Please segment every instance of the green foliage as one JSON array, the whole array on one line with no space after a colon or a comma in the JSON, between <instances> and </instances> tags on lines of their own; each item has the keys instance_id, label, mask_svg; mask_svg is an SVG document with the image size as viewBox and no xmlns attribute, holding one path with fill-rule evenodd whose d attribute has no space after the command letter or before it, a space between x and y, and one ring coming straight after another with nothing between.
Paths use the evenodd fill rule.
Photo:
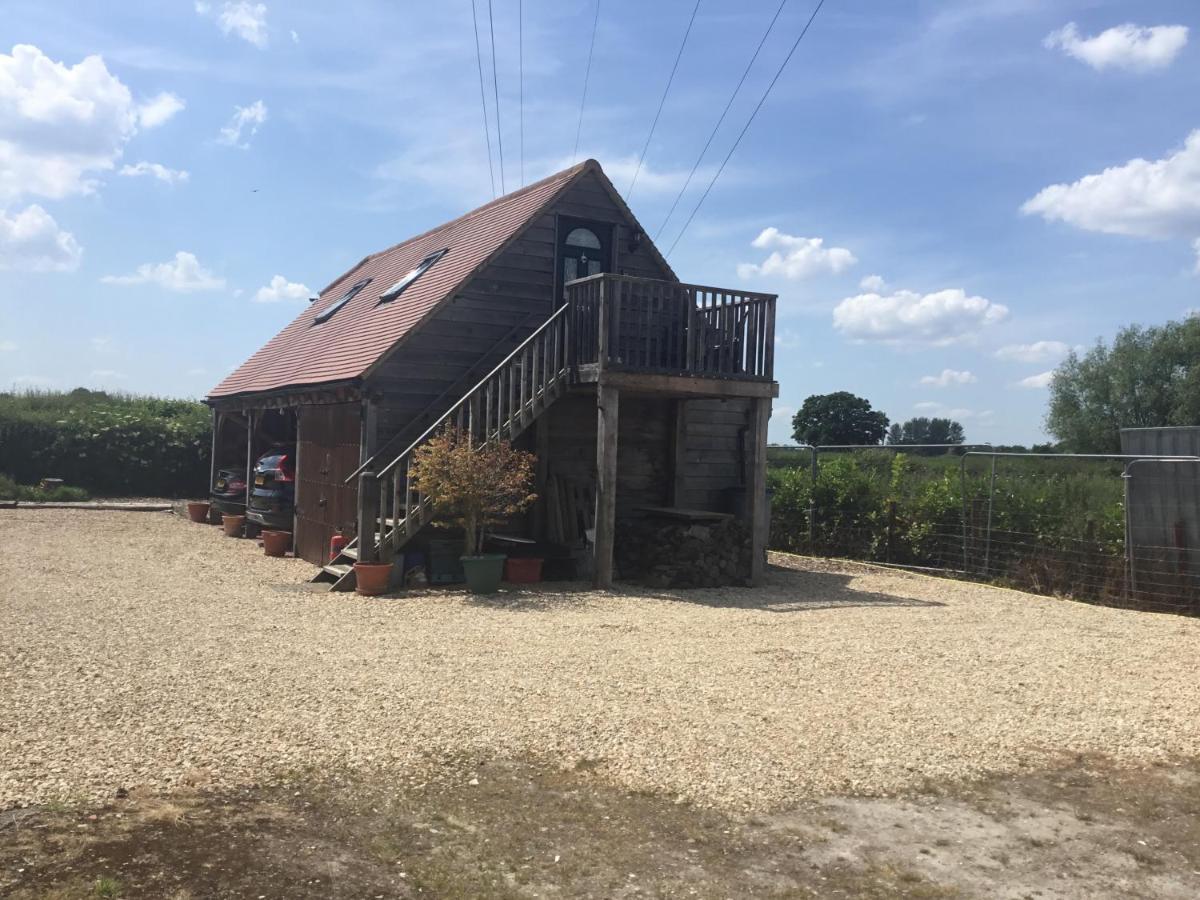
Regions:
<instances>
[{"instance_id":1,"label":"green foliage","mask_svg":"<svg viewBox=\"0 0 1200 900\"><path fill-rule=\"evenodd\" d=\"M893 424L888 434L887 444L893 445L936 444L960 444L964 442L964 431L962 425L956 421L946 418L915 417L903 423Z\"/></svg>"},{"instance_id":2,"label":"green foliage","mask_svg":"<svg viewBox=\"0 0 1200 900\"><path fill-rule=\"evenodd\" d=\"M883 441L888 425L888 418L884 413L873 410L869 401L844 391L829 394L809 396L793 418L793 436L797 442L814 445L857 444L877 444Z\"/></svg>"},{"instance_id":3,"label":"green foliage","mask_svg":"<svg viewBox=\"0 0 1200 900\"><path fill-rule=\"evenodd\" d=\"M70 392L0 393L0 470L20 484L36 484L46 477L62 478L66 483L100 495L182 496L207 496L211 442L211 412L199 402L113 394L79 388Z\"/></svg>"},{"instance_id":4,"label":"green foliage","mask_svg":"<svg viewBox=\"0 0 1200 900\"><path fill-rule=\"evenodd\" d=\"M81 488L63 485L45 489L35 486L26 486L17 484L13 479L4 474L0 474L0 500L14 500L46 502L51 501L59 502L82 501L89 499L89 495L87 491Z\"/></svg>"},{"instance_id":5,"label":"green foliage","mask_svg":"<svg viewBox=\"0 0 1200 900\"><path fill-rule=\"evenodd\" d=\"M771 541L773 548L923 565L956 566L960 561L964 503L960 457L930 457L879 450L821 454L815 486L805 452L803 466L770 468L767 479L773 489ZM1123 535L1123 488L1119 465L1092 461L1033 459L998 460L991 524L997 542L1014 541L1075 552L1081 540L1100 550L1119 552ZM968 528L977 532L985 522L991 463L987 457L968 457L965 478Z\"/></svg>"},{"instance_id":6,"label":"green foliage","mask_svg":"<svg viewBox=\"0 0 1200 900\"><path fill-rule=\"evenodd\" d=\"M1133 326L1120 330L1109 347L1100 341L1082 357L1072 352L1053 373L1046 429L1072 452L1112 453L1120 451L1119 428L1126 427L1155 427L1200 423L1200 317L1192 316L1185 320L1148 328Z\"/></svg>"}]
</instances>

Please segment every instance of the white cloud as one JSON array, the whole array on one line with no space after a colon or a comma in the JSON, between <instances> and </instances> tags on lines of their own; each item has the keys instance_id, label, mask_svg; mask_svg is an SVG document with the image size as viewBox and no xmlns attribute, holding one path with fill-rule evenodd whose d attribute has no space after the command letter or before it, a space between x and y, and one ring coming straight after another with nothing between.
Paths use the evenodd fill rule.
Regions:
<instances>
[{"instance_id":1,"label":"white cloud","mask_svg":"<svg viewBox=\"0 0 1200 900\"><path fill-rule=\"evenodd\" d=\"M1015 383L1015 386L1027 389L1046 389L1050 384L1054 374L1053 370L1048 370L1022 379Z\"/></svg>"},{"instance_id":2,"label":"white cloud","mask_svg":"<svg viewBox=\"0 0 1200 900\"><path fill-rule=\"evenodd\" d=\"M1200 275L1200 238L1196 238L1193 242L1193 248L1196 254L1196 261L1194 269L1195 274Z\"/></svg>"},{"instance_id":3,"label":"white cloud","mask_svg":"<svg viewBox=\"0 0 1200 900\"><path fill-rule=\"evenodd\" d=\"M276 302L284 300L305 300L313 294L308 287L302 283L289 282L282 275L274 275L267 286L259 288L254 298L256 302Z\"/></svg>"},{"instance_id":4,"label":"white cloud","mask_svg":"<svg viewBox=\"0 0 1200 900\"><path fill-rule=\"evenodd\" d=\"M140 104L137 111L138 121L142 128L151 129L162 125L179 112L185 108L185 103L180 97L168 92L164 92L149 100Z\"/></svg>"},{"instance_id":5,"label":"white cloud","mask_svg":"<svg viewBox=\"0 0 1200 900\"><path fill-rule=\"evenodd\" d=\"M37 46L18 44L9 55L0 54L0 202L28 194L56 198L95 191L95 174L110 170L138 129L139 111L128 88L108 71L102 57L90 55L72 67L48 58Z\"/></svg>"},{"instance_id":6,"label":"white cloud","mask_svg":"<svg viewBox=\"0 0 1200 900\"><path fill-rule=\"evenodd\" d=\"M849 338L858 341L873 341L896 345L909 344L926 344L941 346L973 338L980 329L1004 320L1008 314L1008 308L979 296L968 296L962 289L954 288L923 295L912 291L900 290L885 296L872 292L843 299L833 310L833 326Z\"/></svg>"},{"instance_id":7,"label":"white cloud","mask_svg":"<svg viewBox=\"0 0 1200 900\"><path fill-rule=\"evenodd\" d=\"M174 170L157 163L142 161L134 165L126 164L119 171L120 176L133 177L149 175L168 184L188 181L189 173L185 170Z\"/></svg>"},{"instance_id":8,"label":"white cloud","mask_svg":"<svg viewBox=\"0 0 1200 900\"><path fill-rule=\"evenodd\" d=\"M14 341L8 340L0 340L0 352L12 352L18 349L18 345Z\"/></svg>"},{"instance_id":9,"label":"white cloud","mask_svg":"<svg viewBox=\"0 0 1200 900\"><path fill-rule=\"evenodd\" d=\"M260 48L264 47L268 44L267 7L264 3L251 3L244 0L231 0L222 4L216 16L216 23L225 36L232 34ZM212 4L203 0L197 0L194 5L197 14L208 17L213 11Z\"/></svg>"},{"instance_id":10,"label":"white cloud","mask_svg":"<svg viewBox=\"0 0 1200 900\"><path fill-rule=\"evenodd\" d=\"M969 371L963 370L956 370L947 368L937 375L927 375L920 378L919 383L923 385L944 388L954 385L962 385L977 382L977 377Z\"/></svg>"},{"instance_id":11,"label":"white cloud","mask_svg":"<svg viewBox=\"0 0 1200 900\"><path fill-rule=\"evenodd\" d=\"M139 266L133 274L117 276L104 276L101 281L108 284L121 285L154 284L164 289L175 292L185 293L223 289L226 282L201 266L195 255L189 252L178 251L172 261L156 264L145 263Z\"/></svg>"},{"instance_id":12,"label":"white cloud","mask_svg":"<svg viewBox=\"0 0 1200 900\"><path fill-rule=\"evenodd\" d=\"M256 100L252 105L245 107L235 106L235 111L228 124L222 128L217 142L230 146L235 146L245 150L249 145L249 141L257 133L258 127L267 119L267 109L262 100ZM248 132L243 143L243 132L246 128Z\"/></svg>"},{"instance_id":13,"label":"white cloud","mask_svg":"<svg viewBox=\"0 0 1200 900\"><path fill-rule=\"evenodd\" d=\"M866 276L860 280L859 285L862 290L875 293L881 293L888 287L882 276L876 274L872 274Z\"/></svg>"},{"instance_id":14,"label":"white cloud","mask_svg":"<svg viewBox=\"0 0 1200 900\"><path fill-rule=\"evenodd\" d=\"M50 377L37 375L21 375L13 379L14 384L20 386L27 388L46 388L54 386L57 383L55 379Z\"/></svg>"},{"instance_id":15,"label":"white cloud","mask_svg":"<svg viewBox=\"0 0 1200 900\"><path fill-rule=\"evenodd\" d=\"M824 273L838 273L858 262L849 249L838 247L824 248L822 238L807 238L794 236L783 233L773 226L764 229L752 243L755 248L773 250L761 264L742 263L736 267L740 278L750 278L755 276L780 274L789 279L801 279Z\"/></svg>"},{"instance_id":16,"label":"white cloud","mask_svg":"<svg viewBox=\"0 0 1200 900\"><path fill-rule=\"evenodd\" d=\"M1187 42L1188 27L1180 25L1144 27L1129 23L1110 28L1092 37L1081 37L1076 23L1072 22L1045 37L1044 44L1048 49L1058 49L1098 70L1110 67L1144 71L1168 66Z\"/></svg>"},{"instance_id":17,"label":"white cloud","mask_svg":"<svg viewBox=\"0 0 1200 900\"><path fill-rule=\"evenodd\" d=\"M1004 346L995 351L995 356L1003 360L1029 363L1042 362L1060 359L1066 356L1071 348L1067 343L1054 340L1042 340L1031 343L1025 344L1013 344Z\"/></svg>"},{"instance_id":18,"label":"white cloud","mask_svg":"<svg viewBox=\"0 0 1200 900\"><path fill-rule=\"evenodd\" d=\"M1183 148L1162 159L1151 161L1139 158L1085 177L1071 184L1056 184L1046 187L1020 207L1024 214L1039 214L1048 221L1063 221L1085 230L1124 235L1165 238L1176 237L1195 238L1200 232L1200 132L1199 128L1190 133Z\"/></svg>"},{"instance_id":19,"label":"white cloud","mask_svg":"<svg viewBox=\"0 0 1200 900\"><path fill-rule=\"evenodd\" d=\"M97 369L91 371L90 376L95 379L108 380L123 380L129 376L114 370L108 369Z\"/></svg>"},{"instance_id":20,"label":"white cloud","mask_svg":"<svg viewBox=\"0 0 1200 900\"><path fill-rule=\"evenodd\" d=\"M95 352L100 353L109 353L114 352L115 348L112 337L107 336L92 336L89 340Z\"/></svg>"},{"instance_id":21,"label":"white cloud","mask_svg":"<svg viewBox=\"0 0 1200 900\"><path fill-rule=\"evenodd\" d=\"M12 216L0 209L0 269L42 272L73 270L78 267L82 254L82 249L72 234L59 228L55 220L41 207L35 204Z\"/></svg>"},{"instance_id":22,"label":"white cloud","mask_svg":"<svg viewBox=\"0 0 1200 900\"><path fill-rule=\"evenodd\" d=\"M300 44L300 36L295 29L290 30L290 35L291 39L294 44Z\"/></svg>"}]
</instances>

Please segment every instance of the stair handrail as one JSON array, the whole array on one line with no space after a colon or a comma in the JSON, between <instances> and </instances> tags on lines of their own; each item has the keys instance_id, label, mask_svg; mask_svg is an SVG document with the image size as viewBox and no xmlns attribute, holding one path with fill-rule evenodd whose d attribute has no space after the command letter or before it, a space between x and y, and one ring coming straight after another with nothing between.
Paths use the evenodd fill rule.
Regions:
<instances>
[{"instance_id":1,"label":"stair handrail","mask_svg":"<svg viewBox=\"0 0 1200 900\"><path fill-rule=\"evenodd\" d=\"M441 427L463 404L467 402L531 343L561 317L568 315L569 305L563 305L523 341L474 386L468 391L432 424L401 453L374 475L377 480L386 476L403 460Z\"/></svg>"},{"instance_id":2,"label":"stair handrail","mask_svg":"<svg viewBox=\"0 0 1200 900\"><path fill-rule=\"evenodd\" d=\"M410 426L406 425L380 447L376 449L375 453L344 479L343 484L349 484L365 471L369 470L377 460L381 456L392 447ZM429 415L439 405L458 383L476 371L477 366L472 366L465 374L447 388L410 421L409 425ZM484 358L489 355L502 344L507 342L516 332L528 326L531 319L537 318L536 314L531 314L515 326L485 353Z\"/></svg>"}]
</instances>

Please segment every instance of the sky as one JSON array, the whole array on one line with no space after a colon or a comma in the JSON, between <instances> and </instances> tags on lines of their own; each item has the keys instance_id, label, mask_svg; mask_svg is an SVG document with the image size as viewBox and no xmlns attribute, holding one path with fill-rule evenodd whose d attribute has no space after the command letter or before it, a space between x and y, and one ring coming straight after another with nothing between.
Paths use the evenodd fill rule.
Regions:
<instances>
[{"instance_id":1,"label":"sky","mask_svg":"<svg viewBox=\"0 0 1200 900\"><path fill-rule=\"evenodd\" d=\"M1180 319L1200 307L1200 9L1195 0L827 0L690 224L680 232L813 10L812 1L788 0L689 184L688 176L778 7L778 0L701 0L666 98L662 100L695 0L601 1L547 0L493 0L476 0L481 57L477 57L471 0L444 2L72 2L5 0L0 45L0 389L88 387L199 398L294 317L312 295L365 256L588 156L598 159L682 280L778 293L776 376L782 388L769 429L772 441L789 440L791 417L807 395L844 389L866 397L894 421L945 414L961 421L970 442L1027 443L1042 440L1049 373L1071 348L1085 349L1124 326Z\"/></svg>"}]
</instances>

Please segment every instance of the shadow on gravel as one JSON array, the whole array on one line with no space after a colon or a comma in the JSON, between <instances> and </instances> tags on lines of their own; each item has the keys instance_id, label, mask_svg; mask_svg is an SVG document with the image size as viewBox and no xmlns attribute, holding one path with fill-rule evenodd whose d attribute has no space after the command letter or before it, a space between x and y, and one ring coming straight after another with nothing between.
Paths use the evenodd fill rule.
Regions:
<instances>
[{"instance_id":1,"label":"shadow on gravel","mask_svg":"<svg viewBox=\"0 0 1200 900\"><path fill-rule=\"evenodd\" d=\"M855 589L849 585L855 576L829 573L800 572L772 566L768 571L768 582L759 588L703 589L662 591L646 589L645 596L718 608L734 608L776 613L789 613L828 609L859 607L944 607L943 603Z\"/></svg>"},{"instance_id":2,"label":"shadow on gravel","mask_svg":"<svg viewBox=\"0 0 1200 900\"><path fill-rule=\"evenodd\" d=\"M400 778L300 774L281 787L158 797L131 795L94 809L47 808L0 818L0 895L17 900L40 898L325 898L732 897L824 898L1095 897L1191 898L1200 894L1200 768L1195 762L1137 770L1114 769L1102 760L1078 758L1055 769L965 784L942 784L905 798L830 797L798 809L761 816L731 816L650 795L617 790L601 778L604 760L588 761L567 772L520 762L448 762L436 782L408 785Z\"/></svg>"}]
</instances>

